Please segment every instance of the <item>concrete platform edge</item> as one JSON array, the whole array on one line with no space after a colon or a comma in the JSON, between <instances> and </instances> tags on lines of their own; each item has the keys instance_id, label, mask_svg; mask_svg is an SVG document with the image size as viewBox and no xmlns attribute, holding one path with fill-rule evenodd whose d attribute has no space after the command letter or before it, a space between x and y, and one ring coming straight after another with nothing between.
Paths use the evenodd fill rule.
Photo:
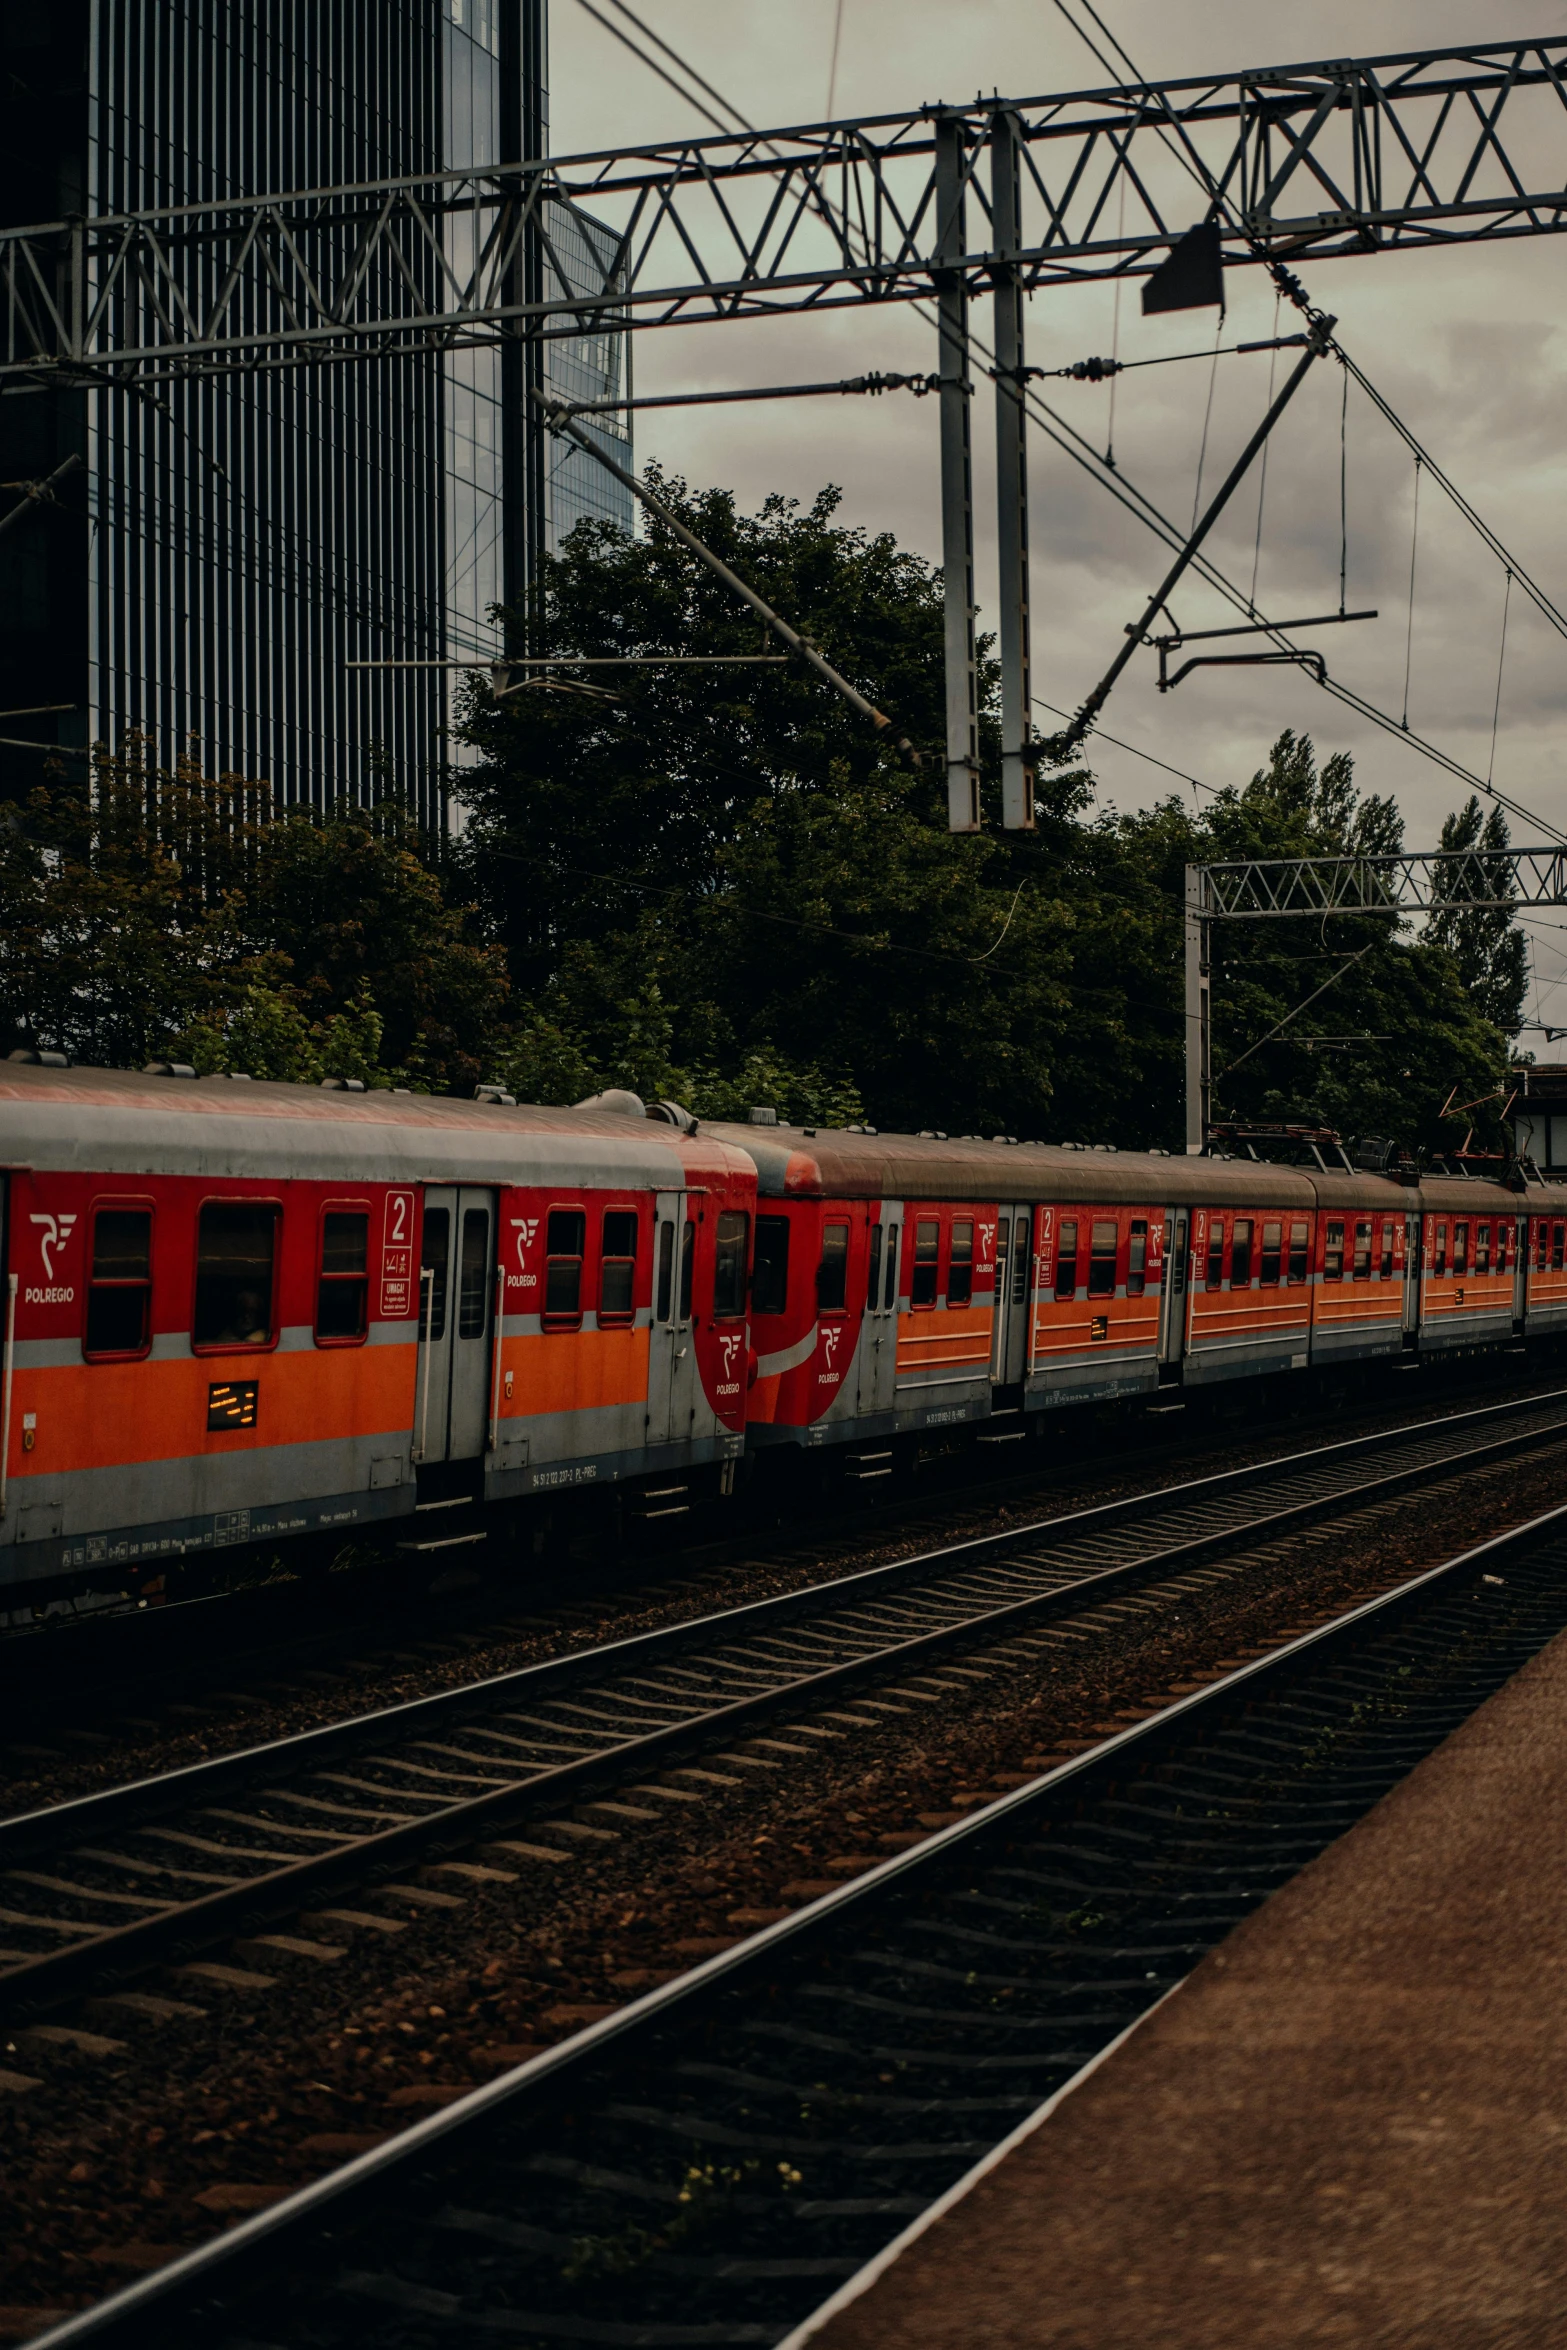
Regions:
<instances>
[{"instance_id":1,"label":"concrete platform edge","mask_svg":"<svg viewBox=\"0 0 1567 2350\"><path fill-rule=\"evenodd\" d=\"M804 2350L826 2324L870 2290L904 2253L1032 2135L1083 2085L1182 1989L1189 1977L1184 1977L1111 2039L1111 2040L841 2286L796 2328L778 2341L773 2350Z\"/></svg>"}]
</instances>

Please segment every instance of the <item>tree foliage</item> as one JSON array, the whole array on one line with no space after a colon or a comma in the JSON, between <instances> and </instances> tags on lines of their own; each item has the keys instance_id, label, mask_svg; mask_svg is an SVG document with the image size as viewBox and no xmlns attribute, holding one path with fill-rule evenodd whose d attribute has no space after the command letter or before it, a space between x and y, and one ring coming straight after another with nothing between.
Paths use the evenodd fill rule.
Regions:
<instances>
[{"instance_id":1,"label":"tree foliage","mask_svg":"<svg viewBox=\"0 0 1567 2350\"><path fill-rule=\"evenodd\" d=\"M508 993L500 949L480 938L468 909L448 903L440 876L422 860L415 828L396 810L348 808L323 821L302 810L273 815L261 787L205 777L192 759L164 772L135 739L116 756L99 755L86 782L55 779L0 816L0 1025L7 1045L45 1046L100 1065L136 1066L155 1053L189 1060L197 1067L313 1081L330 1074L437 1089L473 1086Z\"/></svg>"},{"instance_id":2,"label":"tree foliage","mask_svg":"<svg viewBox=\"0 0 1567 2350\"><path fill-rule=\"evenodd\" d=\"M461 1093L497 1078L521 1099L566 1103L613 1084L725 1118L765 1102L790 1121L1178 1146L1183 1134L1182 918L1186 864L1295 855L1394 853L1404 836L1393 800L1358 790L1351 759L1286 730L1253 780L1193 810L1176 797L1131 816L1096 807L1084 768L1040 768L1034 835L946 831L942 592L931 565L840 520L838 492L743 513L729 494L660 478L662 497L895 721L878 732L800 662L784 660L741 602L656 523L637 541L588 521L547 564L534 604L513 621L537 654L643 658L634 666L558 670L502 697L475 685L463 723L477 762L455 771L467 828L436 857L395 808L273 813L257 787L205 779L190 761L162 774L134 741L78 786L57 778L0 818L0 1022L8 1040L130 1066L155 1053L306 1082L331 1074ZM1213 1028L1218 1111L1248 1120L1304 1119L1429 1147L1452 1143L1440 1104L1484 1095L1505 1074L1507 1033L1520 1018L1526 949L1509 910L1444 905L1419 935L1390 915L1215 925ZM993 650L980 642L982 789L994 828L1000 750ZM1507 827L1472 800L1448 820L1442 844L1502 859Z\"/></svg>"}]
</instances>

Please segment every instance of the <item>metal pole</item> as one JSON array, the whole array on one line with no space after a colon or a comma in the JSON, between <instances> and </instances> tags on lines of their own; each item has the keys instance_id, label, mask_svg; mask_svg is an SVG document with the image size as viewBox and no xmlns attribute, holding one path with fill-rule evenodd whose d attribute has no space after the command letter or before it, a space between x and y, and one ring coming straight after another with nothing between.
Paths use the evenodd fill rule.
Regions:
<instances>
[{"instance_id":1,"label":"metal pole","mask_svg":"<svg viewBox=\"0 0 1567 2350\"><path fill-rule=\"evenodd\" d=\"M1185 985L1185 1147L1187 1155L1201 1155L1205 1147L1211 1113L1210 941L1207 877L1203 867L1187 864L1185 871L1184 955Z\"/></svg>"},{"instance_id":2,"label":"metal pole","mask_svg":"<svg viewBox=\"0 0 1567 2350\"><path fill-rule=\"evenodd\" d=\"M1309 347L1261 421L1147 605L1138 623L1126 626L1126 641L1100 682L1081 707L1061 739L1063 749L1073 749L1084 740L1119 677L1148 633L1170 594L1194 558L1223 509L1312 365L1328 351L1335 318L1312 316Z\"/></svg>"},{"instance_id":3,"label":"metal pole","mask_svg":"<svg viewBox=\"0 0 1567 2350\"><path fill-rule=\"evenodd\" d=\"M970 411L972 388L968 378L968 294L961 268L942 264L960 261L965 251L965 205L966 129L961 117L937 117L935 128L937 210L934 282L937 290L940 452L944 590L948 824L953 833L980 830Z\"/></svg>"},{"instance_id":4,"label":"metal pole","mask_svg":"<svg viewBox=\"0 0 1567 2350\"><path fill-rule=\"evenodd\" d=\"M1020 244L1021 139L1016 115L998 111L992 129L992 189L993 233L998 260L993 272L999 588L999 646L1001 669L1002 770L1002 824L1005 829L1034 829L1034 777L1031 757L1030 588L1024 376L1025 299L1016 259Z\"/></svg>"}]
</instances>

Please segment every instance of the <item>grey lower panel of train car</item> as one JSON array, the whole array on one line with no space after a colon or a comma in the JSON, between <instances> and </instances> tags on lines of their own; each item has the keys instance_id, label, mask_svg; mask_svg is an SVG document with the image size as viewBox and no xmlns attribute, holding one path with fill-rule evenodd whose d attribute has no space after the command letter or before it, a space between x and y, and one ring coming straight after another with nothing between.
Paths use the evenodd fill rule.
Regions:
<instances>
[{"instance_id":1,"label":"grey lower panel of train car","mask_svg":"<svg viewBox=\"0 0 1567 2350\"><path fill-rule=\"evenodd\" d=\"M1157 1356L1150 1354L1127 1355L1066 1365L1052 1365L1048 1370L1031 1373L1024 1383L1025 1410L1034 1411L1097 1401L1109 1401L1153 1391L1161 1384Z\"/></svg>"},{"instance_id":2,"label":"grey lower panel of train car","mask_svg":"<svg viewBox=\"0 0 1567 2350\"><path fill-rule=\"evenodd\" d=\"M1188 1352L1182 1365L1182 1384L1189 1387L1281 1372L1304 1370L1308 1366L1307 1333L1288 1333L1276 1341L1255 1341L1233 1347L1225 1346L1202 1347Z\"/></svg>"},{"instance_id":3,"label":"grey lower panel of train car","mask_svg":"<svg viewBox=\"0 0 1567 2350\"><path fill-rule=\"evenodd\" d=\"M176 1564L189 1557L262 1542L322 1532L348 1532L409 1514L414 1506L414 1487L347 1493L108 1528L84 1534L63 1531L66 1499L52 1500L45 1494L19 1502L16 1538L0 1547L0 1588L19 1589L65 1573L82 1575L127 1565L142 1571L155 1564Z\"/></svg>"},{"instance_id":4,"label":"grey lower panel of train car","mask_svg":"<svg viewBox=\"0 0 1567 2350\"><path fill-rule=\"evenodd\" d=\"M1313 1364L1373 1359L1403 1353L1404 1335L1402 1322L1394 1321L1332 1329L1315 1328L1311 1335L1311 1360Z\"/></svg>"},{"instance_id":5,"label":"grey lower panel of train car","mask_svg":"<svg viewBox=\"0 0 1567 2350\"><path fill-rule=\"evenodd\" d=\"M1419 1350L1423 1354L1460 1348L1504 1345L1515 1335L1515 1325L1510 1312L1485 1311L1473 1313L1444 1313L1438 1321L1422 1320L1419 1333Z\"/></svg>"},{"instance_id":6,"label":"grey lower panel of train car","mask_svg":"<svg viewBox=\"0 0 1567 2350\"><path fill-rule=\"evenodd\" d=\"M721 1431L717 1435L652 1450L642 1447L564 1460L529 1461L527 1437L512 1437L500 1453L485 1456L483 1493L486 1501L501 1501L595 1485L611 1485L631 1479L676 1474L689 1469L738 1460L747 1448L744 1435Z\"/></svg>"}]
</instances>

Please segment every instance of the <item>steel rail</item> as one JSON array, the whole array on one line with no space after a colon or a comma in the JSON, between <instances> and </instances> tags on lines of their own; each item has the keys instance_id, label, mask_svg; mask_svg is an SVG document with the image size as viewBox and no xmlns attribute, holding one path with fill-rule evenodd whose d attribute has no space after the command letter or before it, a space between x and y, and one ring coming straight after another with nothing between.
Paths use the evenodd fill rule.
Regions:
<instances>
[{"instance_id":1,"label":"steel rail","mask_svg":"<svg viewBox=\"0 0 1567 2350\"><path fill-rule=\"evenodd\" d=\"M0 1867L143 1822L247 1781L267 1787L296 1766L301 1749L336 1756L412 1716L425 1723L460 1704L493 1712L496 1690L598 1687L601 1705L622 1710L621 1736L407 1820L390 1808L420 1798L384 1785L381 1815L398 1821L271 1869L13 1965L0 1979L0 2010L18 2018L288 1914L346 1884L373 1885L417 1859L461 1848L516 1822L582 1800L596 1788L710 1748L784 1714L798 1714L868 1682L882 1683L952 1652L995 1643L1017 1627L1094 1606L1108 1595L1328 1516L1345 1515L1412 1484L1549 1444L1567 1433L1564 1419L1504 1434L1431 1457L1430 1438L1519 1407L1492 1407L1327 1449L1354 1459L1380 1443L1416 1456L1344 1486L1314 1490L1228 1524L1182 1528L1179 1511L1149 1509L1154 1527L1163 1518L1176 1538L1101 1565L1095 1561L1025 1595L974 1609L959 1587L961 1612L925 1630L905 1621L827 1664L786 1656L728 1657L731 1679L764 1670L770 1685L710 1705L693 1691L675 1719L642 1727L661 1700L640 1694L629 1709L604 1667L712 1646L716 1633L730 1644L736 1623L787 1623L845 1615L841 1594L905 1590L955 1562L1017 1550L1021 1541L1126 1518L1152 1497L1136 1496L1002 1535L981 1537L845 1579L557 1660L121 1788L0 1822ZM1265 1481L1273 1464L1255 1464L1174 1490L1188 1500L1193 1491L1238 1491ZM1320 1453L1289 1463L1297 1479L1323 1464Z\"/></svg>"},{"instance_id":2,"label":"steel rail","mask_svg":"<svg viewBox=\"0 0 1567 2350\"><path fill-rule=\"evenodd\" d=\"M792 1960L849 1927L856 1930L923 1881L931 1884L956 1856L974 1856L1075 1790L1085 1802L1095 1789L1141 1775L1253 1704L1294 1683L1309 1690L1311 1667L1330 1669L1374 1632L1418 1617L1424 1603L1465 1578L1499 1580L1491 1570L1529 1555L1567 1533L1567 1503L1430 1567L1174 1702L822 1896L478 2089L197 2249L38 2337L37 2350L165 2342L176 2323L182 2340L230 2338L240 2319L238 2299L258 2281L305 2275L312 2253L340 2272L348 2230L390 2192L438 2174L434 2164L465 2138L472 2145L502 2116L508 2124L570 2107L604 2082L607 2069L658 2060L675 2033L734 2008L735 1994L784 1975ZM609 2340L623 2335L591 2324L566 2328L582 2338ZM511 2222L511 2235L521 2247L543 2232ZM1358 1818L1369 1800L1363 1794L1338 1806ZM509 2241L502 2222L492 2240ZM420 2306L411 2299L398 2323Z\"/></svg>"}]
</instances>

